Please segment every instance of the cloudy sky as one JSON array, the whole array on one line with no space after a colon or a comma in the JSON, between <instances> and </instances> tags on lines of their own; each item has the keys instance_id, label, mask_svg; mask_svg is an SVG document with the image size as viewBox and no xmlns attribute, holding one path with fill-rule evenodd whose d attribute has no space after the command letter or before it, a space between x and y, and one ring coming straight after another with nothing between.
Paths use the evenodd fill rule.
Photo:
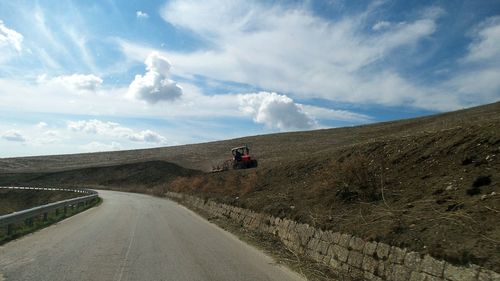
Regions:
<instances>
[{"instance_id":1,"label":"cloudy sky","mask_svg":"<svg viewBox=\"0 0 500 281\"><path fill-rule=\"evenodd\" d=\"M189 1L121 1L117 0L57 1L20 1L0 1L0 157L84 152L165 146L208 141L250 135L355 125L418 116L500 101L500 2L496 0L474 1L344 1L340 0L320 1Z\"/></svg>"}]
</instances>

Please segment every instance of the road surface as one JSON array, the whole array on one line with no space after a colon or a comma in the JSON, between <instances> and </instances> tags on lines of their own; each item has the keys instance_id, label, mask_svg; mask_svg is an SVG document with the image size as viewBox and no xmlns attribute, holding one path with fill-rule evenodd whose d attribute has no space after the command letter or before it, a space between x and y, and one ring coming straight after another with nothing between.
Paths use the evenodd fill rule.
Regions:
<instances>
[{"instance_id":1,"label":"road surface","mask_svg":"<svg viewBox=\"0 0 500 281\"><path fill-rule=\"evenodd\" d=\"M103 204L27 236L0 246L0 281L8 280L45 280L49 281L64 280L196 280L303 280L299 275L281 266L276 265L271 258L203 219L191 211L171 201L140 194L100 191L100 195L104 200Z\"/></svg>"}]
</instances>

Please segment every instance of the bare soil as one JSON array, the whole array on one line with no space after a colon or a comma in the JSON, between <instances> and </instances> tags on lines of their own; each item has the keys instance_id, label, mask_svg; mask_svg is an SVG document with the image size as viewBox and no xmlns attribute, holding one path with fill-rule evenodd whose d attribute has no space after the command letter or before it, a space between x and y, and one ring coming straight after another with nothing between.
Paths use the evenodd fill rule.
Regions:
<instances>
[{"instance_id":1,"label":"bare soil","mask_svg":"<svg viewBox=\"0 0 500 281\"><path fill-rule=\"evenodd\" d=\"M286 217L322 228L349 233L371 240L381 241L445 259L456 264L474 263L500 272L500 102L488 105L434 116L354 127L248 137L239 139L183 146L105 153L0 159L0 182L46 182L76 184L80 181L90 184L121 186L93 178L105 178L114 182L117 174L105 169L95 170L96 175L82 173L84 167L107 166L109 170L128 162L133 171L135 166L144 168L140 162L156 160L172 162L178 165L155 180L148 180L149 176L120 178L123 185L137 186L137 191L157 188L158 194L166 190L188 193L282 217ZM195 172L190 169L207 171L213 165L230 157L230 148L248 143L252 153L259 161L259 168L211 174ZM64 176L63 170L77 170L69 173L81 173L80 177Z\"/></svg>"}]
</instances>

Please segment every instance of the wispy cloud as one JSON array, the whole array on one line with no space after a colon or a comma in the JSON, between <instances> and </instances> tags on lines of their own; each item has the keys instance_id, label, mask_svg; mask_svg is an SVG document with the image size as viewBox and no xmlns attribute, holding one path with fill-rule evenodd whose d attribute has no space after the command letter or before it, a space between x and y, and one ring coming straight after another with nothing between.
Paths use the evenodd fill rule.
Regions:
<instances>
[{"instance_id":1,"label":"wispy cloud","mask_svg":"<svg viewBox=\"0 0 500 281\"><path fill-rule=\"evenodd\" d=\"M90 120L68 121L67 124L68 129L74 132L82 132L87 134L91 134L107 136L113 137L117 139L122 139L137 142L143 142L161 144L166 144L166 138L155 132L148 130L136 131L128 127L122 126L118 123L112 122L106 122L95 119Z\"/></svg>"},{"instance_id":2,"label":"wispy cloud","mask_svg":"<svg viewBox=\"0 0 500 281\"><path fill-rule=\"evenodd\" d=\"M63 75L50 78L45 75L40 75L37 80L38 83L51 84L56 84L60 85L74 89L79 90L95 91L103 82L101 78L93 74L74 74L70 75Z\"/></svg>"},{"instance_id":3,"label":"wispy cloud","mask_svg":"<svg viewBox=\"0 0 500 281\"><path fill-rule=\"evenodd\" d=\"M18 52L21 51L22 47L23 35L22 35L14 30L9 28L4 24L2 20L0 20L0 48L12 48L18 51Z\"/></svg>"}]
</instances>

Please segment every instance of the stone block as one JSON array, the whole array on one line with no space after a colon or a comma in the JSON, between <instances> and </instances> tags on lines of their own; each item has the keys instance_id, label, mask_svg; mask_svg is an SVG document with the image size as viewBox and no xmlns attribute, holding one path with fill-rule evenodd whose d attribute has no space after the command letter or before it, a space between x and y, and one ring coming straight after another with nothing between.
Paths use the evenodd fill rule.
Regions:
<instances>
[{"instance_id":1,"label":"stone block","mask_svg":"<svg viewBox=\"0 0 500 281\"><path fill-rule=\"evenodd\" d=\"M320 240L314 237L312 238L311 238L307 245L307 248L312 250L316 250L318 244Z\"/></svg>"},{"instance_id":2,"label":"stone block","mask_svg":"<svg viewBox=\"0 0 500 281\"><path fill-rule=\"evenodd\" d=\"M356 251L350 251L348 255L348 258L347 263L357 268L361 268L364 256L360 253Z\"/></svg>"},{"instance_id":3,"label":"stone block","mask_svg":"<svg viewBox=\"0 0 500 281\"><path fill-rule=\"evenodd\" d=\"M328 250L329 244L327 242L320 240L319 239L316 250L323 255L327 255L328 254Z\"/></svg>"},{"instance_id":4,"label":"stone block","mask_svg":"<svg viewBox=\"0 0 500 281\"><path fill-rule=\"evenodd\" d=\"M378 263L373 257L366 255L365 255L363 259L362 268L364 271L372 273L375 273Z\"/></svg>"},{"instance_id":5,"label":"stone block","mask_svg":"<svg viewBox=\"0 0 500 281\"><path fill-rule=\"evenodd\" d=\"M383 281L383 279L381 279L381 278L377 276L372 273L364 271L363 276L364 280L375 281Z\"/></svg>"},{"instance_id":6,"label":"stone block","mask_svg":"<svg viewBox=\"0 0 500 281\"><path fill-rule=\"evenodd\" d=\"M321 262L327 265L330 264L331 257L328 255L324 255L322 260Z\"/></svg>"},{"instance_id":7,"label":"stone block","mask_svg":"<svg viewBox=\"0 0 500 281\"><path fill-rule=\"evenodd\" d=\"M421 271L422 271L437 277L443 277L444 268L445 262L443 261L437 260L428 255L425 255L421 263Z\"/></svg>"},{"instance_id":8,"label":"stone block","mask_svg":"<svg viewBox=\"0 0 500 281\"><path fill-rule=\"evenodd\" d=\"M399 264L403 264L406 252L406 249L402 249L398 247L392 246L389 255L388 260L392 263Z\"/></svg>"},{"instance_id":9,"label":"stone block","mask_svg":"<svg viewBox=\"0 0 500 281\"><path fill-rule=\"evenodd\" d=\"M404 260L403 264L410 269L414 271L420 271L420 267L421 259L420 254L416 252L408 252L405 257Z\"/></svg>"},{"instance_id":10,"label":"stone block","mask_svg":"<svg viewBox=\"0 0 500 281\"><path fill-rule=\"evenodd\" d=\"M314 233L314 228L313 228L306 224L298 224L296 229L299 235L301 245L305 246L313 235Z\"/></svg>"},{"instance_id":11,"label":"stone block","mask_svg":"<svg viewBox=\"0 0 500 281\"><path fill-rule=\"evenodd\" d=\"M323 234L323 231L319 229L315 229L315 231L313 237L318 239L322 239L321 238Z\"/></svg>"},{"instance_id":12,"label":"stone block","mask_svg":"<svg viewBox=\"0 0 500 281\"><path fill-rule=\"evenodd\" d=\"M443 281L444 279L433 276L422 272L417 272L413 271L410 276L409 281Z\"/></svg>"},{"instance_id":13,"label":"stone block","mask_svg":"<svg viewBox=\"0 0 500 281\"><path fill-rule=\"evenodd\" d=\"M337 245L334 245L329 248L330 250L331 248L330 252L332 252L332 258L336 259L342 262L346 262L349 254L349 251L345 248L341 246Z\"/></svg>"},{"instance_id":14,"label":"stone block","mask_svg":"<svg viewBox=\"0 0 500 281\"><path fill-rule=\"evenodd\" d=\"M340 237L339 242L338 244L343 247L346 248L348 248L350 240L352 236L348 234L342 234Z\"/></svg>"},{"instance_id":15,"label":"stone block","mask_svg":"<svg viewBox=\"0 0 500 281\"><path fill-rule=\"evenodd\" d=\"M376 251L377 243L378 242L366 242L364 247L363 252L366 255L373 256Z\"/></svg>"},{"instance_id":16,"label":"stone block","mask_svg":"<svg viewBox=\"0 0 500 281\"><path fill-rule=\"evenodd\" d=\"M482 268L479 273L478 277L478 281L500 281L500 274L497 273L493 271Z\"/></svg>"},{"instance_id":17,"label":"stone block","mask_svg":"<svg viewBox=\"0 0 500 281\"><path fill-rule=\"evenodd\" d=\"M384 260L387 259L388 256L390 251L390 246L384 243L379 242L377 246L376 252L376 256L380 259Z\"/></svg>"},{"instance_id":18,"label":"stone block","mask_svg":"<svg viewBox=\"0 0 500 281\"><path fill-rule=\"evenodd\" d=\"M332 232L331 234L332 238L332 242L336 244L339 244L341 236L341 233L337 232Z\"/></svg>"},{"instance_id":19,"label":"stone block","mask_svg":"<svg viewBox=\"0 0 500 281\"><path fill-rule=\"evenodd\" d=\"M395 265L394 265L392 270L391 273L391 277L390 279L394 281L407 281L410 277L411 272L410 269L407 268L402 265L397 264Z\"/></svg>"},{"instance_id":20,"label":"stone block","mask_svg":"<svg viewBox=\"0 0 500 281\"><path fill-rule=\"evenodd\" d=\"M382 277L386 277L387 276L387 272L388 270L386 262L379 260L378 263L375 274L378 276Z\"/></svg>"},{"instance_id":21,"label":"stone block","mask_svg":"<svg viewBox=\"0 0 500 281\"><path fill-rule=\"evenodd\" d=\"M478 269L473 267L459 267L446 263L444 271L444 278L451 281L462 281L475 280L478 275Z\"/></svg>"},{"instance_id":22,"label":"stone block","mask_svg":"<svg viewBox=\"0 0 500 281\"><path fill-rule=\"evenodd\" d=\"M331 258L329 263L331 268L337 271L340 271L342 268L342 262L336 259L332 258Z\"/></svg>"},{"instance_id":23,"label":"stone block","mask_svg":"<svg viewBox=\"0 0 500 281\"><path fill-rule=\"evenodd\" d=\"M333 238L333 233L330 231L323 231L321 236L321 240L322 240L330 244L333 244L334 243Z\"/></svg>"},{"instance_id":24,"label":"stone block","mask_svg":"<svg viewBox=\"0 0 500 281\"><path fill-rule=\"evenodd\" d=\"M356 237L352 237L349 242L349 246L350 248L359 252L362 252L365 244L365 242L363 239Z\"/></svg>"}]
</instances>

